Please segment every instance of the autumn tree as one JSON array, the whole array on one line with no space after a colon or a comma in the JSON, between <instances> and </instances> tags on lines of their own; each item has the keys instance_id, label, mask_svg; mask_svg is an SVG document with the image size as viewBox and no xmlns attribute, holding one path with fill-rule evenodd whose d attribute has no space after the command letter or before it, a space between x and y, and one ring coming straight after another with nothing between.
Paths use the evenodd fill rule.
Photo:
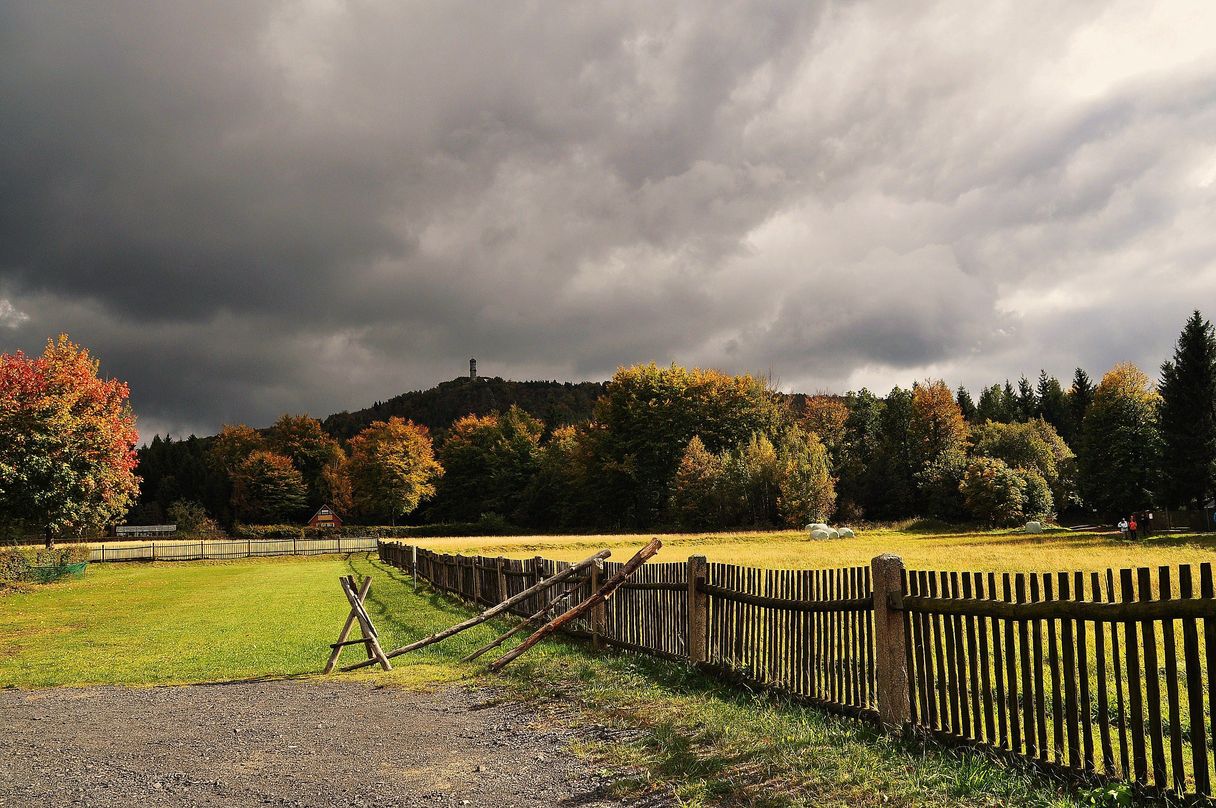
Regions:
<instances>
[{"instance_id":1,"label":"autumn tree","mask_svg":"<svg viewBox=\"0 0 1216 808\"><path fill-rule=\"evenodd\" d=\"M349 475L349 462L344 452L340 456L336 457L324 466L321 471L318 487L318 494L320 501L326 503L339 514L350 514L353 508L353 500L351 483Z\"/></svg>"},{"instance_id":2,"label":"autumn tree","mask_svg":"<svg viewBox=\"0 0 1216 808\"><path fill-rule=\"evenodd\" d=\"M1097 387L1083 424L1079 456L1085 500L1107 514L1124 513L1151 506L1159 454L1159 435L1157 429L1158 396L1146 375L1132 363L1120 363L1106 374Z\"/></svg>"},{"instance_id":3,"label":"autumn tree","mask_svg":"<svg viewBox=\"0 0 1216 808\"><path fill-rule=\"evenodd\" d=\"M844 397L823 395L808 397L801 419L801 425L806 431L814 434L822 444L827 453L830 472L834 475L838 472L847 439L848 422L850 414L849 405Z\"/></svg>"},{"instance_id":4,"label":"autumn tree","mask_svg":"<svg viewBox=\"0 0 1216 808\"><path fill-rule=\"evenodd\" d=\"M943 381L937 380L915 386L912 392L911 409L908 427L909 459L914 472L920 471L943 453L964 451L967 446L969 431L959 406L948 386Z\"/></svg>"},{"instance_id":5,"label":"autumn tree","mask_svg":"<svg viewBox=\"0 0 1216 808\"><path fill-rule=\"evenodd\" d=\"M518 407L512 406L505 414L469 415L456 420L438 449L438 458L444 470L435 499L434 512L448 519L472 521L489 512L519 520L525 509L525 495L539 467L540 439L545 425Z\"/></svg>"},{"instance_id":6,"label":"autumn tree","mask_svg":"<svg viewBox=\"0 0 1216 808\"><path fill-rule=\"evenodd\" d=\"M434 495L436 481L443 473L443 468L435 458L432 443L427 428L393 416L387 421L376 421L350 440L348 465L354 506L357 512L366 516L389 516L393 521L411 512L424 500Z\"/></svg>"},{"instance_id":7,"label":"autumn tree","mask_svg":"<svg viewBox=\"0 0 1216 808\"><path fill-rule=\"evenodd\" d=\"M594 496L592 482L593 454L585 430L570 425L556 428L538 451L537 468L524 495L524 523L545 528L567 528L582 526L597 520L598 502Z\"/></svg>"},{"instance_id":8,"label":"autumn tree","mask_svg":"<svg viewBox=\"0 0 1216 808\"><path fill-rule=\"evenodd\" d=\"M63 334L56 340L50 340L39 358L30 358L21 352L0 355L0 518L16 527L44 530L48 547L52 546L55 535L67 530L99 527L121 518L138 494L135 445L137 434L126 383L99 377L99 362Z\"/></svg>"},{"instance_id":9,"label":"autumn tree","mask_svg":"<svg viewBox=\"0 0 1216 808\"><path fill-rule=\"evenodd\" d=\"M774 524L778 516L777 502L783 465L776 447L766 435L757 433L728 453L725 462L725 511L728 524L757 526Z\"/></svg>"},{"instance_id":10,"label":"autumn tree","mask_svg":"<svg viewBox=\"0 0 1216 808\"><path fill-rule=\"evenodd\" d=\"M1216 490L1216 330L1196 310L1188 320L1178 339L1172 360L1164 363L1161 370L1159 415L1165 462L1163 466L1163 493L1169 504L1202 507Z\"/></svg>"},{"instance_id":11,"label":"autumn tree","mask_svg":"<svg viewBox=\"0 0 1216 808\"><path fill-rule=\"evenodd\" d=\"M602 494L622 524L652 525L668 502L673 478L687 443L698 434L708 450L715 453L732 449L749 440L753 434L776 435L783 417L773 392L764 381L750 375L732 376L715 371L674 366L661 368L652 364L617 369L597 407L594 428L587 433L593 440L603 486Z\"/></svg>"},{"instance_id":12,"label":"autumn tree","mask_svg":"<svg viewBox=\"0 0 1216 808\"><path fill-rule=\"evenodd\" d=\"M973 432L975 454L1002 460L1013 469L1033 472L1043 478L1051 493L1051 501L1045 503L1042 497L1036 500L1036 516L1052 512L1053 506L1066 507L1078 504L1075 455L1055 429L1041 417L1024 423L1005 424L990 422L976 427Z\"/></svg>"},{"instance_id":13,"label":"autumn tree","mask_svg":"<svg viewBox=\"0 0 1216 808\"><path fill-rule=\"evenodd\" d=\"M265 440L259 432L244 424L225 424L211 442L208 452L208 460L212 467L220 471L230 479L234 477L236 471L253 452L268 448Z\"/></svg>"},{"instance_id":14,"label":"autumn tree","mask_svg":"<svg viewBox=\"0 0 1216 808\"><path fill-rule=\"evenodd\" d=\"M1027 484L1025 478L998 458L976 457L967 466L960 488L967 508L976 519L995 525L1012 525L1023 521L1026 515L1027 499Z\"/></svg>"},{"instance_id":15,"label":"autumn tree","mask_svg":"<svg viewBox=\"0 0 1216 808\"><path fill-rule=\"evenodd\" d=\"M247 522L262 523L277 523L301 512L307 505L307 488L300 473L287 456L264 450L256 450L243 460L233 473L233 508L237 518Z\"/></svg>"},{"instance_id":16,"label":"autumn tree","mask_svg":"<svg viewBox=\"0 0 1216 808\"><path fill-rule=\"evenodd\" d=\"M333 507L338 507L327 500L328 484L323 476L327 467L330 467L329 482L335 482L335 475L340 473L345 457L342 449L336 440L324 431L320 422L306 415L283 414L270 429L267 443L271 450L289 458L300 473L307 488L308 507L314 509L328 503Z\"/></svg>"},{"instance_id":17,"label":"autumn tree","mask_svg":"<svg viewBox=\"0 0 1216 808\"><path fill-rule=\"evenodd\" d=\"M835 509L836 493L834 480L829 469L828 452L815 433L805 431L795 426L786 430L779 453L780 471L777 487L777 512L786 526L800 528L813 521L825 521L831 517Z\"/></svg>"},{"instance_id":18,"label":"autumn tree","mask_svg":"<svg viewBox=\"0 0 1216 808\"><path fill-rule=\"evenodd\" d=\"M708 451L699 436L694 436L689 442L682 456L674 478L671 502L671 511L676 523L685 528L698 529L724 526L727 520L724 508L725 488L725 462L722 456Z\"/></svg>"}]
</instances>

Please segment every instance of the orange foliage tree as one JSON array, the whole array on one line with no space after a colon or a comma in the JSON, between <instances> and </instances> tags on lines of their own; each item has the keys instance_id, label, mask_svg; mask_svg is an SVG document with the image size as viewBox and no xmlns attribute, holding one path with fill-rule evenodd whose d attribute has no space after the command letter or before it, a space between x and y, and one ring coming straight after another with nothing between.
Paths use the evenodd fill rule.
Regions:
<instances>
[{"instance_id":1,"label":"orange foliage tree","mask_svg":"<svg viewBox=\"0 0 1216 808\"><path fill-rule=\"evenodd\" d=\"M443 474L443 468L435 458L432 442L427 428L395 416L386 421L376 421L349 441L348 471L355 510L365 516L389 516L394 520L411 512L424 500L435 494L435 480Z\"/></svg>"},{"instance_id":2,"label":"orange foliage tree","mask_svg":"<svg viewBox=\"0 0 1216 808\"><path fill-rule=\"evenodd\" d=\"M99 527L119 519L138 496L138 479L135 475L137 433L126 383L98 377L99 363L84 349L61 334L57 340L50 340L40 358L30 358L21 352L0 355L0 518L17 527L44 529L48 547L52 545L55 535L66 530Z\"/></svg>"},{"instance_id":3,"label":"orange foliage tree","mask_svg":"<svg viewBox=\"0 0 1216 808\"><path fill-rule=\"evenodd\" d=\"M943 381L939 380L918 385L913 389L911 414L909 425L909 454L914 469L919 471L946 453L966 451L969 438L969 429L952 391Z\"/></svg>"}]
</instances>

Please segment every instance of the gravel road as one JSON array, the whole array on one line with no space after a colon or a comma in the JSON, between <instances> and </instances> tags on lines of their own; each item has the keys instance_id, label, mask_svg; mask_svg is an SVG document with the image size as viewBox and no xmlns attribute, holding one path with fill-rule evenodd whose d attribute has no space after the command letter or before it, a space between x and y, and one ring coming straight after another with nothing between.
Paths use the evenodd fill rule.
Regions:
<instances>
[{"instance_id":1,"label":"gravel road","mask_svg":"<svg viewBox=\"0 0 1216 808\"><path fill-rule=\"evenodd\" d=\"M490 806L494 808L565 806L601 808L631 804L606 797L608 781L563 750L576 735L569 729L546 727L527 706L497 700L491 692L458 688L419 693L352 682L264 681L232 684L147 688L98 687L0 691L0 805L187 806Z\"/></svg>"}]
</instances>

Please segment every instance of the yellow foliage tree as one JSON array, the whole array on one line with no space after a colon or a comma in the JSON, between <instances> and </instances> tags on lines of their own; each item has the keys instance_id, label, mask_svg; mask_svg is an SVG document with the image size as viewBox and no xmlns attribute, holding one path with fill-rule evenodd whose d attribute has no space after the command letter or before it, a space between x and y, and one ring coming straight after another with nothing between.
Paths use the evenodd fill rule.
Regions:
<instances>
[{"instance_id":1,"label":"yellow foliage tree","mask_svg":"<svg viewBox=\"0 0 1216 808\"><path fill-rule=\"evenodd\" d=\"M411 512L424 500L435 494L435 482L443 473L443 467L435 458L432 442L426 427L393 416L387 421L376 421L353 438L349 445L348 471L355 510L365 517L387 516L394 520Z\"/></svg>"}]
</instances>

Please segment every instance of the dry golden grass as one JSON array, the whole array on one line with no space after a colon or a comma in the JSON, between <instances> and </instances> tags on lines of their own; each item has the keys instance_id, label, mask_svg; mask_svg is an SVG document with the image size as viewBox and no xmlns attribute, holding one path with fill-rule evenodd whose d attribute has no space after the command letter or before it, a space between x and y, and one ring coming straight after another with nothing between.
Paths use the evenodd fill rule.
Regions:
<instances>
[{"instance_id":1,"label":"dry golden grass","mask_svg":"<svg viewBox=\"0 0 1216 808\"><path fill-rule=\"evenodd\" d=\"M418 546L439 552L522 558L541 555L551 559L574 561L604 547L612 549L615 560L622 561L656 535L665 542L657 561L678 561L698 553L712 561L770 568L809 569L867 564L882 552L900 554L908 568L981 571L1066 571L1211 562L1216 550L1216 534L1159 535L1144 542L1123 541L1118 534L1056 531L1033 536L1007 531L957 531L923 532L913 529L877 528L859 531L853 539L811 540L801 531L679 534L593 535L433 538L417 540Z\"/></svg>"}]
</instances>

